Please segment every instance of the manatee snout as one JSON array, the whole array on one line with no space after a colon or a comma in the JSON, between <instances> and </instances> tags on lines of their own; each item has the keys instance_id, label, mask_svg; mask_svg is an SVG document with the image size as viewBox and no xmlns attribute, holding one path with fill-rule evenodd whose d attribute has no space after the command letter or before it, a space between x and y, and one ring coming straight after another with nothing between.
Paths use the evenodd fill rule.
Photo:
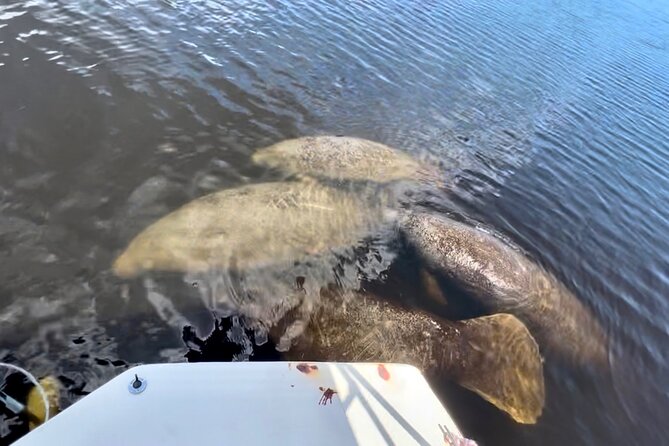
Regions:
<instances>
[{"instance_id":1,"label":"manatee snout","mask_svg":"<svg viewBox=\"0 0 669 446\"><path fill-rule=\"evenodd\" d=\"M128 252L124 252L115 260L112 266L112 271L116 276L120 278L127 279L134 277L138 274L139 266L132 258Z\"/></svg>"},{"instance_id":2,"label":"manatee snout","mask_svg":"<svg viewBox=\"0 0 669 446\"><path fill-rule=\"evenodd\" d=\"M264 150L255 152L251 157L251 160L256 164L262 166L270 166L276 164L276 162L272 163L272 161L276 156Z\"/></svg>"}]
</instances>

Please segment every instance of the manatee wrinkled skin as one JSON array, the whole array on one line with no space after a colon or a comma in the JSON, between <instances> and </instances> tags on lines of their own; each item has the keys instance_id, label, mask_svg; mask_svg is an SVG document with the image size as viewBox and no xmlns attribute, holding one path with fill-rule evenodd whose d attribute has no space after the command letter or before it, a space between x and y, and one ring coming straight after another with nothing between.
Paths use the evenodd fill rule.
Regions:
<instances>
[{"instance_id":1,"label":"manatee wrinkled skin","mask_svg":"<svg viewBox=\"0 0 669 446\"><path fill-rule=\"evenodd\" d=\"M525 323L543 347L579 364L604 365L608 359L607 338L603 329L577 297L573 294L551 274L527 258L522 252L483 230L446 218L425 213L411 213L402 217L400 226L407 240L416 250L432 271L461 288L491 313L504 312L513 314Z\"/></svg>"},{"instance_id":2,"label":"manatee wrinkled skin","mask_svg":"<svg viewBox=\"0 0 669 446\"><path fill-rule=\"evenodd\" d=\"M360 138L329 136L319 136L315 137L305 137L283 141L258 151L251 157L256 164L278 169L289 175L308 175L312 177L352 181L369 181L381 183L403 180L416 180L419 174L425 168L422 164L407 154L382 144Z\"/></svg>"},{"instance_id":3,"label":"manatee wrinkled skin","mask_svg":"<svg viewBox=\"0 0 669 446\"><path fill-rule=\"evenodd\" d=\"M329 361L356 362L387 362L411 364L435 379L446 377L475 392L520 423L535 423L543 410L545 395L542 361L537 344L525 325L512 315L499 314L455 322L429 316L424 313L399 307L373 295L355 294L349 298L325 297L312 315L302 334L286 354L288 359L325 358Z\"/></svg>"},{"instance_id":4,"label":"manatee wrinkled skin","mask_svg":"<svg viewBox=\"0 0 669 446\"><path fill-rule=\"evenodd\" d=\"M132 240L125 251L116 260L112 268L119 277L129 278L146 271L203 272L215 269L242 269L270 264L280 261L297 260L307 255L353 245L381 224L386 216L381 200L370 200L362 196L311 182L283 182L258 184L229 189L201 197L185 205L149 226Z\"/></svg>"}]
</instances>

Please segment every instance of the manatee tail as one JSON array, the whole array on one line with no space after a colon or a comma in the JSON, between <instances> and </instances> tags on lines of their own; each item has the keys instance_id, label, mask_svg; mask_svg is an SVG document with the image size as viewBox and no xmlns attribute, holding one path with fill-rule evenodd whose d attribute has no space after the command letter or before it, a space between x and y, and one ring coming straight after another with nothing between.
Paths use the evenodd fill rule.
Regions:
<instances>
[{"instance_id":1,"label":"manatee tail","mask_svg":"<svg viewBox=\"0 0 669 446\"><path fill-rule=\"evenodd\" d=\"M457 325L462 341L458 361L452 361L454 379L461 385L475 392L500 409L506 412L517 422L527 424L534 424L542 412L545 400L544 380L542 359L536 342L524 324L514 316L507 314L497 314L461 321Z\"/></svg>"}]
</instances>

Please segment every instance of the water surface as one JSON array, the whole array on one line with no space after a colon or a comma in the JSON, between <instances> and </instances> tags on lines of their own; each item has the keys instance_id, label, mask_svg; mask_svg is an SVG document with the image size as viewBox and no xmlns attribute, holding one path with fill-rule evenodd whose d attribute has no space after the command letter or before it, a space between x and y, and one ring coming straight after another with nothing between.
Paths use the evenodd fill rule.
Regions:
<instances>
[{"instance_id":1,"label":"water surface","mask_svg":"<svg viewBox=\"0 0 669 446\"><path fill-rule=\"evenodd\" d=\"M659 0L588 2L545 0L519 5L510 1L227 2L166 0L120 1L6 1L0 8L0 356L40 375L56 374L65 380L68 404L136 362L183 361L186 350L178 327L187 323L212 328L207 307L189 305L188 294L148 280L126 283L113 277L109 268L115 256L139 230L181 204L214 190L273 179L273 174L253 165L250 158L255 149L290 137L319 134L344 134L377 140L439 165L452 190L431 195L430 206L481 221L513 240L572 289L604 325L612 338L615 362L613 372L595 373L546 362L547 406L537 426L518 426L468 393L445 385L442 390L463 430L482 444L663 444L669 441L665 416L669 408L669 366L666 353L669 324L669 5Z\"/></svg>"}]
</instances>

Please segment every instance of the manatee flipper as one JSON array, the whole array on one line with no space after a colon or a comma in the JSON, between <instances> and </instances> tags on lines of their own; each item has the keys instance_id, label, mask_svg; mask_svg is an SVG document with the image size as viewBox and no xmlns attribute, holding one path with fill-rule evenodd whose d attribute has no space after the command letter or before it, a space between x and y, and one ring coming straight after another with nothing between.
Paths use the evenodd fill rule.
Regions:
<instances>
[{"instance_id":1,"label":"manatee flipper","mask_svg":"<svg viewBox=\"0 0 669 446\"><path fill-rule=\"evenodd\" d=\"M29 427L31 431L46 421L46 410L42 396L37 387L33 387L28 394L26 406L26 410L29 415ZM51 376L47 376L39 380L39 382L43 389L49 405L49 419L60 411L60 383L57 378Z\"/></svg>"},{"instance_id":2,"label":"manatee flipper","mask_svg":"<svg viewBox=\"0 0 669 446\"><path fill-rule=\"evenodd\" d=\"M530 333L523 323L511 314L496 314L457 322L461 337L459 361L453 361L450 367L454 380L463 386L475 392L500 409L510 414L515 421L527 424L534 424L542 413L545 397L543 366L538 346Z\"/></svg>"},{"instance_id":3,"label":"manatee flipper","mask_svg":"<svg viewBox=\"0 0 669 446\"><path fill-rule=\"evenodd\" d=\"M437 280L435 276L430 272L424 268L421 268L420 273L420 279L424 290L426 295L430 300L432 302L440 306L448 306L448 301L444 294L441 290Z\"/></svg>"}]
</instances>

